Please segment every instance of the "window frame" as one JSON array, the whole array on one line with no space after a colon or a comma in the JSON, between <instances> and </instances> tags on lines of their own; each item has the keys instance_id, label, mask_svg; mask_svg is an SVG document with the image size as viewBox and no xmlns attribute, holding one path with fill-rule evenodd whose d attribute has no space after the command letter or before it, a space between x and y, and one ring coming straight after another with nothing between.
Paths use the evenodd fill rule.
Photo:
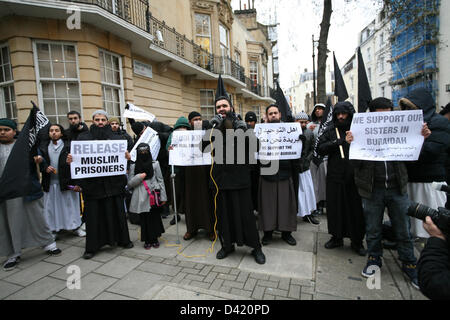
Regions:
<instances>
[{"instance_id":1,"label":"window frame","mask_svg":"<svg viewBox=\"0 0 450 320\"><path fill-rule=\"evenodd\" d=\"M200 89L199 94L200 92L200 112L202 116L202 118L209 120L216 114L214 102L215 98L215 91L212 89ZM210 93L212 98L212 105L203 105L202 102L202 92ZM212 114L211 118L208 111L207 114L204 114L203 111L205 109L212 109Z\"/></svg>"},{"instance_id":2,"label":"window frame","mask_svg":"<svg viewBox=\"0 0 450 320\"><path fill-rule=\"evenodd\" d=\"M42 86L43 82L56 83L77 83L78 87L78 92L80 107L80 114L83 115L83 101L81 91L81 83L79 65L79 61L77 43L65 41L39 40L33 40L32 44L33 52L33 57L35 70L37 91L38 95L39 106L42 112L47 116L53 117L54 116L59 117L63 115L49 115L45 112L43 92L43 88ZM75 56L76 72L77 78L54 78L42 77L40 76L37 44L41 43L51 45L53 44L58 45L65 46L63 45L73 46L75 50ZM52 71L53 69L52 64L50 64ZM70 112L71 110L70 105L68 108ZM67 114L63 116L67 117ZM56 100L56 95L54 99Z\"/></svg>"},{"instance_id":3,"label":"window frame","mask_svg":"<svg viewBox=\"0 0 450 320\"><path fill-rule=\"evenodd\" d=\"M212 39L211 20L211 15L209 14L197 12L194 12L194 27L195 43L200 46L201 46L197 41L197 39L198 37L203 38L209 38L209 48L204 48L202 45L202 48L209 52L211 55L212 51ZM197 31L197 16L206 16L208 17L209 25L209 35L202 34L198 34Z\"/></svg>"},{"instance_id":4,"label":"window frame","mask_svg":"<svg viewBox=\"0 0 450 320\"><path fill-rule=\"evenodd\" d=\"M10 106L11 118L17 122L18 118L18 112L14 84L14 80L11 62L11 56L8 43L0 43L0 55L2 55L3 48L7 48L8 59L11 79L6 81L0 82L0 105L2 108L0 112L0 117L8 117L8 111L6 103L7 103L4 94L4 89L8 89L10 93L10 99L7 104L11 104ZM14 99L11 99L11 86L14 94ZM3 115L3 106L5 113ZM5 77L3 74L3 78L5 81ZM2 64L3 67L6 64Z\"/></svg>"},{"instance_id":5,"label":"window frame","mask_svg":"<svg viewBox=\"0 0 450 320\"><path fill-rule=\"evenodd\" d=\"M104 89L108 87L119 90L119 115L107 114L111 117L120 117L122 123L126 123L125 119L123 116L125 109L124 91L123 70L122 56L120 55L104 49L99 47L100 71L100 72L102 72L102 61L100 53L107 54L112 56L118 58L119 64L119 76L120 84L110 83L102 80L100 81L101 85L102 93L102 103L105 111L107 111L104 98L106 97ZM111 102L113 101L108 101Z\"/></svg>"}]
</instances>

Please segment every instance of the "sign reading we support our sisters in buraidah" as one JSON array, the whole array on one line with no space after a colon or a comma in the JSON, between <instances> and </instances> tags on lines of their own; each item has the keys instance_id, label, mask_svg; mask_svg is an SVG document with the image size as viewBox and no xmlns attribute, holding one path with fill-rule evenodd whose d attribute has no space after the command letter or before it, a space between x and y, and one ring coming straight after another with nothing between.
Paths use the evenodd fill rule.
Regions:
<instances>
[{"instance_id":1,"label":"sign reading we support our sisters in buraidah","mask_svg":"<svg viewBox=\"0 0 450 320\"><path fill-rule=\"evenodd\" d=\"M422 110L412 110L410 111L374 112L354 114L350 130L354 138L350 146L349 159L359 160L382 161L416 161L419 157L424 140L424 138L421 133L423 125L423 114Z\"/></svg>"}]
</instances>

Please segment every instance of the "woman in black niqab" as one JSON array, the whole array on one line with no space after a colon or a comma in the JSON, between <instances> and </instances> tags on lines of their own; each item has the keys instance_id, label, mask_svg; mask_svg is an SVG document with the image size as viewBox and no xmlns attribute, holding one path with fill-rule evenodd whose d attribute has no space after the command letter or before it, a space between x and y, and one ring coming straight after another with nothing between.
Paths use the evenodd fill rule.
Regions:
<instances>
[{"instance_id":1,"label":"woman in black niqab","mask_svg":"<svg viewBox=\"0 0 450 320\"><path fill-rule=\"evenodd\" d=\"M135 174L146 173L146 177L145 180L150 179L152 178L154 174L153 161L151 152L150 147L148 144L144 143L140 143L137 148L137 157L135 165Z\"/></svg>"}]
</instances>

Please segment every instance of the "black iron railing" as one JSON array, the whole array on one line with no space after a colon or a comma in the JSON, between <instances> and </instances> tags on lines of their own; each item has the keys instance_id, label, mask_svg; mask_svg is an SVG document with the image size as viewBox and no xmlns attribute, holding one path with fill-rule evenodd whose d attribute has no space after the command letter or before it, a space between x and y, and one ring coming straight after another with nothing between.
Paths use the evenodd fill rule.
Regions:
<instances>
[{"instance_id":1,"label":"black iron railing","mask_svg":"<svg viewBox=\"0 0 450 320\"><path fill-rule=\"evenodd\" d=\"M160 21L151 15L149 8L149 1L145 0L61 0L63 1L96 5L119 17L133 25L147 32L153 36L153 44L204 69L217 74L228 75L246 84L247 88L256 94L263 96L269 96L271 88L263 88L258 84L253 82L249 78L245 76L245 69L237 63L233 61L228 57L218 56L210 53L197 44L192 40L187 39L186 36L179 33L173 28L169 27L164 21Z\"/></svg>"}]
</instances>

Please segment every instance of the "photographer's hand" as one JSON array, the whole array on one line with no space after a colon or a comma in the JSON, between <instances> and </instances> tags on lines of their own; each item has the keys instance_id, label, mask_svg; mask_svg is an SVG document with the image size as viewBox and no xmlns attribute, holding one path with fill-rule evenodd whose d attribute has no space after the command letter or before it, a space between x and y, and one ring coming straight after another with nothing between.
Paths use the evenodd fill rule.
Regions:
<instances>
[{"instance_id":1,"label":"photographer's hand","mask_svg":"<svg viewBox=\"0 0 450 320\"><path fill-rule=\"evenodd\" d=\"M440 229L437 227L429 216L427 216L425 222L423 222L423 226L425 230L429 233L431 237L436 237L446 241L446 238Z\"/></svg>"}]
</instances>

